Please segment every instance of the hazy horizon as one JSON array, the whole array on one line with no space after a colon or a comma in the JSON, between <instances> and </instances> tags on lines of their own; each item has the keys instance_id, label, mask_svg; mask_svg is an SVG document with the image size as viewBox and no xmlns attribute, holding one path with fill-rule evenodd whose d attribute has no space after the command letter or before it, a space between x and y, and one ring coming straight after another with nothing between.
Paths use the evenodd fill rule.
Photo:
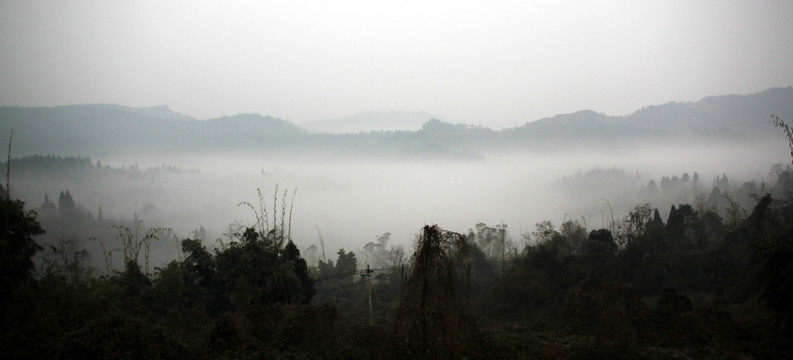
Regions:
<instances>
[{"instance_id":1,"label":"hazy horizon","mask_svg":"<svg viewBox=\"0 0 793 360\"><path fill-rule=\"evenodd\" d=\"M169 104L174 110L203 119L249 111L286 119L296 123L343 117L367 111L428 111L454 122L501 128L521 125L525 122L586 109L619 117L645 105L696 101L705 96L754 93L770 87L793 85L793 72L788 61L793 55L793 45L787 38L793 27L787 19L793 12L793 3L784 1L720 2L657 1L647 2L490 2L412 2L361 4L350 2L232 2L53 2L3 1L0 7L0 106L48 106L87 103L110 103L137 106Z\"/></svg>"}]
</instances>

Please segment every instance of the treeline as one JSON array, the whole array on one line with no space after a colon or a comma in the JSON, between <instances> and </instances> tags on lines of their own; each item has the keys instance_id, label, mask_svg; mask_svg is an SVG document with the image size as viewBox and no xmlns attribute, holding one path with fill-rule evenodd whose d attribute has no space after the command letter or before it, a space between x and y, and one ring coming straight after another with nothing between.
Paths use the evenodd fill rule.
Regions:
<instances>
[{"instance_id":1,"label":"treeline","mask_svg":"<svg viewBox=\"0 0 793 360\"><path fill-rule=\"evenodd\" d=\"M535 230L514 241L505 225L478 224L462 235L432 226L423 228L411 252L389 244L389 233L382 234L357 254L340 248L334 259L318 258L316 268L308 264L292 241L285 192L279 213L259 204L255 226L238 228L217 249L210 249L198 238L181 239L181 257L149 270L150 248L166 229L115 226L123 268L97 271L87 264L85 248L65 241L43 250L34 238L44 232L34 212L25 211L22 201L1 199L3 291L1 347L7 358L339 358L635 358L695 357L700 358L783 358L791 345L793 284L789 269L793 266L793 187L790 168L770 188L774 193L761 195L750 211L726 222L713 207L677 203L664 218L651 204L641 204L601 228L590 229L581 221L568 219L557 228L550 220L538 223ZM45 253L45 265L36 273L33 257ZM59 210L72 207L66 192L59 199Z\"/></svg>"},{"instance_id":2,"label":"treeline","mask_svg":"<svg viewBox=\"0 0 793 360\"><path fill-rule=\"evenodd\" d=\"M770 193L776 197L785 197L784 189L790 186L791 179L789 168L781 164L774 164L766 176L751 180L742 180L723 174L705 180L698 172L666 175L656 178L647 179L637 171L632 174L621 168L596 168L561 179L558 183L559 188L571 199L571 207L578 207L571 212L593 213L613 205L613 210L606 208L606 213L602 214L602 227L615 220L609 212L628 212L632 204L649 203L661 210L661 214L665 216L672 205L681 204L691 204L700 213L710 209L728 222L732 222L741 217L745 217L747 209L751 209L762 194Z\"/></svg>"},{"instance_id":3,"label":"treeline","mask_svg":"<svg viewBox=\"0 0 793 360\"><path fill-rule=\"evenodd\" d=\"M383 266L374 270L381 273L373 281L374 316L388 349L385 353L374 350L369 355L385 358L425 354L429 358L536 358L545 356L571 358L672 358L685 356L695 358L785 358L792 339L793 283L787 269L793 266L793 175L788 167L768 189L776 194L761 195L750 209L723 220L714 204L675 204L664 218L651 204L636 205L628 214L600 228L588 229L582 221L566 220L558 229L550 220L538 223L535 230L516 242L502 223L493 227L479 223L464 236L458 234L464 243L443 251L436 249L436 263L429 269L420 263L420 247L429 235L424 230L406 266ZM349 265L348 271L326 267L316 284L336 294L328 300L348 312L357 313L359 322L365 322L368 278L358 276L360 271ZM413 312L436 318L423 325L430 339L411 343L388 337L404 330L406 309L409 303ZM452 270L455 279L443 279L421 292L407 292L418 278L441 277ZM424 304L447 304L447 308L414 309L424 296ZM356 258L349 252L340 251L338 261L348 263ZM451 262L444 271L443 262Z\"/></svg>"},{"instance_id":4,"label":"treeline","mask_svg":"<svg viewBox=\"0 0 793 360\"><path fill-rule=\"evenodd\" d=\"M195 169L184 169L177 166L164 164L142 168L136 163L129 166L116 167L105 165L99 160L95 162L86 157L65 157L50 155L31 155L13 159L10 162L14 173L19 172L24 176L72 176L81 178L115 174L134 175L138 176L162 173L194 173L199 171ZM5 172L8 166L8 161L3 161L0 165L0 170Z\"/></svg>"},{"instance_id":5,"label":"treeline","mask_svg":"<svg viewBox=\"0 0 793 360\"><path fill-rule=\"evenodd\" d=\"M109 266L106 274L100 275L86 263L87 251L74 242L66 240L46 250L40 271L36 274L33 256L44 249L33 238L44 233L33 211L25 211L22 201L2 199L1 215L6 231L2 236L3 293L1 346L6 358L213 358L235 348L237 339L229 337L239 323L239 318L254 306L266 317L275 314L290 314L294 311L314 311L303 307L281 310L282 305L307 304L315 293L305 260L282 227L249 227L230 235L231 241L210 252L200 240L185 239L180 242L184 256L148 272L150 247L164 229L152 228L144 232L117 225L122 245L114 250L123 254L124 266L120 271ZM271 319L270 325L294 326L291 321ZM267 325L257 321L257 327ZM61 209L67 208L61 200Z\"/></svg>"}]
</instances>

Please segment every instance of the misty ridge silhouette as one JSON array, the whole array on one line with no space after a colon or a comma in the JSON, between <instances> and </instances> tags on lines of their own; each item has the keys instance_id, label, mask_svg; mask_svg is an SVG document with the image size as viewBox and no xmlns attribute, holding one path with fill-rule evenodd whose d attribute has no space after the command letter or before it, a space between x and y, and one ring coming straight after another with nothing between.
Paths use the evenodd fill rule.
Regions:
<instances>
[{"instance_id":1,"label":"misty ridge silhouette","mask_svg":"<svg viewBox=\"0 0 793 360\"><path fill-rule=\"evenodd\" d=\"M17 130L16 154L21 156L43 154L102 154L109 156L124 154L155 155L163 152L203 154L215 151L264 151L279 154L311 154L321 152L339 156L352 154L356 156L442 158L459 157L468 158L503 150L536 150L563 149L573 144L586 147L611 147L628 148L632 145L649 143L670 144L698 141L707 143L762 142L778 134L758 119L766 119L769 114L784 114L793 112L793 87L769 89L756 94L709 97L693 103L674 103L645 107L627 116L609 116L589 111L582 111L529 122L519 127L495 131L482 127L451 123L428 117L420 129L409 131L377 131L337 134L311 132L283 119L255 114L241 114L206 120L198 120L172 111L166 106L135 108L107 104L59 106L46 108L0 107L0 136L7 138L11 127Z\"/></svg>"}]
</instances>

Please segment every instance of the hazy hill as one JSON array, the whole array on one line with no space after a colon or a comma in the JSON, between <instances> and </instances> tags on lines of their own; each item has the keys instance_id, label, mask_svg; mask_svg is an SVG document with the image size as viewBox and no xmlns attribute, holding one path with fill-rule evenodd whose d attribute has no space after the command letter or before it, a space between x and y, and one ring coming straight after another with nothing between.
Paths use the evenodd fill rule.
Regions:
<instances>
[{"instance_id":1,"label":"hazy hill","mask_svg":"<svg viewBox=\"0 0 793 360\"><path fill-rule=\"evenodd\" d=\"M108 105L100 105L110 108L115 108L123 111L127 111L147 116L161 119L182 120L198 120L190 116L172 111L168 105L161 105L149 107L139 107L135 108L131 107L126 107L118 105L106 104Z\"/></svg>"},{"instance_id":2,"label":"hazy hill","mask_svg":"<svg viewBox=\"0 0 793 360\"><path fill-rule=\"evenodd\" d=\"M377 131L415 131L420 129L423 123L433 118L437 119L440 116L426 112L414 112L400 111L378 112L370 111L342 118L319 120L300 124L305 128L317 132L343 134L348 133L368 132Z\"/></svg>"},{"instance_id":3,"label":"hazy hill","mask_svg":"<svg viewBox=\"0 0 793 360\"><path fill-rule=\"evenodd\" d=\"M692 103L670 103L645 107L627 116L609 116L587 110L569 114L563 114L527 123L523 126L505 131L508 138L541 143L575 141L579 143L619 143L649 141L689 141L695 138L704 141L761 141L778 131L768 124L772 113L788 119L793 115L793 87L786 88L773 88L753 95L732 95L707 97Z\"/></svg>"},{"instance_id":4,"label":"hazy hill","mask_svg":"<svg viewBox=\"0 0 793 360\"><path fill-rule=\"evenodd\" d=\"M534 149L630 147L641 143L654 142L668 144L699 142L762 142L772 137L777 140L779 133L769 122L771 113L786 119L793 117L793 87L770 89L756 94L707 97L694 103L671 103L646 107L626 116L610 116L587 110L529 122L520 127L499 131L486 128L444 122L427 113L411 112L363 113L352 117L311 123L312 129L333 129L344 134L310 132L285 120L256 114L241 114L206 120L199 120L172 111L166 106L135 108L107 104L25 108L21 107L0 107L0 137L7 139L10 129L15 129L14 156L41 154L99 157L127 154L158 155L164 152L199 153L217 151L263 151L332 156L402 156L418 157L483 155L495 150ZM413 130L382 131L396 128ZM353 132L376 129L381 131Z\"/></svg>"},{"instance_id":5,"label":"hazy hill","mask_svg":"<svg viewBox=\"0 0 793 360\"><path fill-rule=\"evenodd\" d=\"M301 135L304 130L284 120L256 114L241 114L208 120L196 120L188 116L172 112L165 106L138 108L102 104L28 108L20 107L0 107L0 134L7 139L10 129L14 128L14 155L19 156L39 154L73 155L82 156L115 155L132 151L150 154L162 151L196 151L232 149L253 144L264 147L277 143L266 140Z\"/></svg>"},{"instance_id":6,"label":"hazy hill","mask_svg":"<svg viewBox=\"0 0 793 360\"><path fill-rule=\"evenodd\" d=\"M748 95L732 95L707 97L695 103L671 103L663 105L646 107L625 118L640 127L658 131L685 132L709 136L726 136L746 139L770 132L777 132L768 125L771 113L788 119L793 117L793 87L786 88L772 88L759 93Z\"/></svg>"}]
</instances>

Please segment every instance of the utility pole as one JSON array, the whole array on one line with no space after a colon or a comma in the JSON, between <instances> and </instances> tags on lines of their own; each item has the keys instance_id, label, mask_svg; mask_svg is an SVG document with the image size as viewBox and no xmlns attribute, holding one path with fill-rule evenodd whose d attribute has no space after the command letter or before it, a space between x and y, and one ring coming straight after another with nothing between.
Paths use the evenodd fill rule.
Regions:
<instances>
[{"instance_id":1,"label":"utility pole","mask_svg":"<svg viewBox=\"0 0 793 360\"><path fill-rule=\"evenodd\" d=\"M403 293L405 278L405 268L404 264L405 263L401 264L400 279L400 302L402 301L403 297Z\"/></svg>"},{"instance_id":2,"label":"utility pole","mask_svg":"<svg viewBox=\"0 0 793 360\"><path fill-rule=\"evenodd\" d=\"M367 280L368 293L369 313L369 326L372 327L373 325L373 311L372 304L371 281L371 275L374 271L369 268L371 267L367 264L366 270L361 270L361 277L365 277Z\"/></svg>"}]
</instances>

